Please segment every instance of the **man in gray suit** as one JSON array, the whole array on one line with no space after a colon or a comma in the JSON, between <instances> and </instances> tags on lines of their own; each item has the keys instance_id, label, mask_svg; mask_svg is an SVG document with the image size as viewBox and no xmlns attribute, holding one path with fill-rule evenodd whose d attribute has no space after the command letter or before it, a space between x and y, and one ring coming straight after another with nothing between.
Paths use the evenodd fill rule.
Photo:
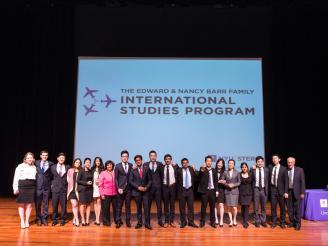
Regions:
<instances>
[{"instance_id":1,"label":"man in gray suit","mask_svg":"<svg viewBox=\"0 0 328 246\"><path fill-rule=\"evenodd\" d=\"M266 167L264 167L264 158L261 156L257 156L256 159L256 166L252 168L254 169L252 171L254 179L253 178L254 200L254 218L255 226L260 228L260 223L263 227L267 227L266 218L266 204L268 195L269 185L269 169ZM261 205L261 213L259 216L259 205Z\"/></svg>"}]
</instances>

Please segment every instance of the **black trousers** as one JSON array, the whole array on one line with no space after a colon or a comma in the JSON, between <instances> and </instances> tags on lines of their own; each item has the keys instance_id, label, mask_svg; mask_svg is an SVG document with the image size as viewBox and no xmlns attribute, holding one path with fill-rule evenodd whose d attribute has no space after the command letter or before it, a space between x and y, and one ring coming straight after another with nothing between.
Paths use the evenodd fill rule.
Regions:
<instances>
[{"instance_id":1,"label":"black trousers","mask_svg":"<svg viewBox=\"0 0 328 246\"><path fill-rule=\"evenodd\" d=\"M170 186L163 185L163 191L164 209L165 219L165 223L172 223L174 222L175 212L175 207L176 189L176 184L174 184Z\"/></svg>"},{"instance_id":2,"label":"black trousers","mask_svg":"<svg viewBox=\"0 0 328 246\"><path fill-rule=\"evenodd\" d=\"M50 193L50 186L49 189L44 189L36 190L36 197L35 201L36 215L37 221L44 221L44 223L47 219L48 212L48 208ZM42 208L42 203L43 205L43 213L41 212Z\"/></svg>"},{"instance_id":3,"label":"black trousers","mask_svg":"<svg viewBox=\"0 0 328 246\"><path fill-rule=\"evenodd\" d=\"M289 189L288 194L287 206L288 210L288 214L290 222L291 223L295 226L301 226L301 214L300 203L300 199L296 199L294 195L294 193L292 189Z\"/></svg>"},{"instance_id":4,"label":"black trousers","mask_svg":"<svg viewBox=\"0 0 328 246\"><path fill-rule=\"evenodd\" d=\"M130 222L131 218L131 191L130 190L126 191L122 194L118 194L117 197L117 222L121 222L122 221L121 216L122 218L122 211L123 203L125 203L125 204L126 222Z\"/></svg>"},{"instance_id":5,"label":"black trousers","mask_svg":"<svg viewBox=\"0 0 328 246\"><path fill-rule=\"evenodd\" d=\"M115 195L111 196L109 195L105 195L105 199L102 199L101 202L101 208L103 220L103 224L106 225L110 225L111 223L110 212L110 208L112 205L112 210L113 218L115 223L117 222L116 218L117 204L117 196Z\"/></svg>"},{"instance_id":6,"label":"black trousers","mask_svg":"<svg viewBox=\"0 0 328 246\"><path fill-rule=\"evenodd\" d=\"M200 221L201 223L205 223L206 217L206 212L207 204L209 204L210 210L210 221L211 223L215 223L215 207L216 193L214 189L212 190L207 190L207 192L202 194L201 197L201 217Z\"/></svg>"},{"instance_id":7,"label":"black trousers","mask_svg":"<svg viewBox=\"0 0 328 246\"><path fill-rule=\"evenodd\" d=\"M149 193L147 192L143 192L136 196L135 197L135 198L137 206L137 223L139 224L143 224L142 217L142 207L144 210L144 214L145 220L144 224L146 225L150 225L150 216L149 197Z\"/></svg>"},{"instance_id":8,"label":"black trousers","mask_svg":"<svg viewBox=\"0 0 328 246\"><path fill-rule=\"evenodd\" d=\"M63 191L59 192L52 192L52 206L53 210L52 219L53 221L57 222L58 218L58 206L60 203L61 211L61 221L64 222L65 222L66 216L66 212L67 198L66 194L67 195L66 191Z\"/></svg>"},{"instance_id":9,"label":"black trousers","mask_svg":"<svg viewBox=\"0 0 328 246\"><path fill-rule=\"evenodd\" d=\"M161 223L162 221L162 196L161 187L151 187L150 191L149 192L149 210L150 210L152 205L152 201L155 200L157 208L157 215L158 223Z\"/></svg>"},{"instance_id":10,"label":"black trousers","mask_svg":"<svg viewBox=\"0 0 328 246\"><path fill-rule=\"evenodd\" d=\"M277 204L279 204L280 212L280 222L281 224L285 224L285 212L286 214L285 205L285 199L283 195L280 195L277 188L273 186L271 186L271 209L272 223L275 224L277 223Z\"/></svg>"},{"instance_id":11,"label":"black trousers","mask_svg":"<svg viewBox=\"0 0 328 246\"><path fill-rule=\"evenodd\" d=\"M261 189L255 187L254 190L254 222L257 223L266 223L266 205L267 197L264 189L259 190ZM261 213L259 214L258 210L260 205L261 205Z\"/></svg>"},{"instance_id":12,"label":"black trousers","mask_svg":"<svg viewBox=\"0 0 328 246\"><path fill-rule=\"evenodd\" d=\"M180 216L180 220L181 224L186 224L186 211L185 213L186 207L186 203L188 207L188 223L194 223L194 204L193 206L194 200L194 195L192 187L187 190L185 189L184 188L181 194L179 194L180 198L179 203Z\"/></svg>"},{"instance_id":13,"label":"black trousers","mask_svg":"<svg viewBox=\"0 0 328 246\"><path fill-rule=\"evenodd\" d=\"M241 205L241 213L243 221L243 225L244 225L248 224L249 214L249 205Z\"/></svg>"}]
</instances>

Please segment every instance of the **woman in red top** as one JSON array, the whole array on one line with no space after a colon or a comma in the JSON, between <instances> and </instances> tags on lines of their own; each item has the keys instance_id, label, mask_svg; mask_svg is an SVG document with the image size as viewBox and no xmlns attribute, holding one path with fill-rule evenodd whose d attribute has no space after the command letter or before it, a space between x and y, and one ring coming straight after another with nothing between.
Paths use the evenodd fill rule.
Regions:
<instances>
[{"instance_id":1,"label":"woman in red top","mask_svg":"<svg viewBox=\"0 0 328 246\"><path fill-rule=\"evenodd\" d=\"M99 177L99 191L101 196L102 202L101 202L103 221L103 225L105 226L109 226L111 225L110 214L110 204L112 204L113 216L115 224L116 222L116 202L117 190L115 181L114 164L111 160L105 162L105 170L101 172L100 176Z\"/></svg>"}]
</instances>

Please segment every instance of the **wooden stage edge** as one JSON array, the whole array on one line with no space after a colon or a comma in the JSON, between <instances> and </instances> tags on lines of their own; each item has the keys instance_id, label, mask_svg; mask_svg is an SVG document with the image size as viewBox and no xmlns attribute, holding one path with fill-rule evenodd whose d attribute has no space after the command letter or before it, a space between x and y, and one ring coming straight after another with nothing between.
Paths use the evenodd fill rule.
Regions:
<instances>
[{"instance_id":1,"label":"wooden stage edge","mask_svg":"<svg viewBox=\"0 0 328 246\"><path fill-rule=\"evenodd\" d=\"M296 231L292 228L282 229L279 226L274 229L269 228L257 228L251 223L248 229L244 229L240 223L241 219L239 214L237 227L229 228L227 218L225 218L225 223L223 228L211 228L208 224L203 228L195 228L187 227L182 229L178 227L174 228L162 228L157 225L155 209L155 204L153 204L151 219L153 230L144 229L134 229L136 222L136 209L135 202L132 202L132 228L127 228L124 224L120 229L116 229L113 223L111 227L97 226L93 224L94 217L92 212L91 225L88 227L73 227L71 217L71 209L68 205L68 210L69 214L67 223L64 227L58 226L52 227L50 222L48 227L35 225L35 209L33 208L32 214L30 220L30 228L26 229L20 229L20 225L16 203L14 198L0 198L0 245L90 245L94 246L101 245L151 245L155 244L178 245L216 245L220 244L225 245L287 245L291 246L296 245L328 245L328 222L315 222L302 220L302 227L300 231ZM200 201L195 201L195 222L199 224ZM178 205L176 202L176 214L175 221L178 226L179 223ZM268 213L270 213L270 206L268 203L267 208Z\"/></svg>"}]
</instances>

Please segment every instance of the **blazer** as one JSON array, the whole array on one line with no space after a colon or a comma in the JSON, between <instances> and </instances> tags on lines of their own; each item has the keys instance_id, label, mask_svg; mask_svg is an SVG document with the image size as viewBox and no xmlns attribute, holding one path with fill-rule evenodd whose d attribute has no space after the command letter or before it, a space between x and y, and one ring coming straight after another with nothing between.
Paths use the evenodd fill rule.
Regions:
<instances>
[{"instance_id":1,"label":"blazer","mask_svg":"<svg viewBox=\"0 0 328 246\"><path fill-rule=\"evenodd\" d=\"M57 171L57 164L53 164L50 169L53 177L51 184L51 191L56 193L59 192L67 192L67 173L70 168L70 166L65 164L63 164L65 167L65 173L61 178Z\"/></svg>"},{"instance_id":2,"label":"blazer","mask_svg":"<svg viewBox=\"0 0 328 246\"><path fill-rule=\"evenodd\" d=\"M225 192L226 196L228 194L235 195L239 195L239 191L238 187L240 184L240 177L239 172L235 169L234 169L231 177L230 174L228 170L226 170L223 174L222 180L226 180L226 185ZM229 187L228 184L232 184L232 188Z\"/></svg>"},{"instance_id":3,"label":"blazer","mask_svg":"<svg viewBox=\"0 0 328 246\"><path fill-rule=\"evenodd\" d=\"M277 179L277 185L278 193L281 197L282 196L286 193L288 193L288 175L287 168L284 166L280 165L279 171ZM270 165L269 168L269 176L270 192L274 187L271 182L272 175L272 171L273 173L275 165Z\"/></svg>"},{"instance_id":4,"label":"blazer","mask_svg":"<svg viewBox=\"0 0 328 246\"><path fill-rule=\"evenodd\" d=\"M183 168L179 168L177 172L177 179L178 195L181 194L182 194L183 188ZM191 179L191 186L190 188L194 189L195 185L195 179L197 175L198 174L194 171L193 167L189 166L187 167L190 173Z\"/></svg>"},{"instance_id":5,"label":"blazer","mask_svg":"<svg viewBox=\"0 0 328 246\"><path fill-rule=\"evenodd\" d=\"M48 169L43 173L41 167L41 160L36 160L35 164L37 172L36 179L36 186L37 190L50 190L52 177L51 166L55 164L54 163L50 161L48 161L48 165L49 165Z\"/></svg>"},{"instance_id":6,"label":"blazer","mask_svg":"<svg viewBox=\"0 0 328 246\"><path fill-rule=\"evenodd\" d=\"M206 193L208 189L209 173L208 169L206 167L204 171L203 172L200 168L199 175L199 181L198 192L201 193ZM218 177L217 173L213 167L212 169L212 178L215 191L219 191L218 188Z\"/></svg>"},{"instance_id":7,"label":"blazer","mask_svg":"<svg viewBox=\"0 0 328 246\"><path fill-rule=\"evenodd\" d=\"M139 168L137 167L133 168L130 173L129 179L130 185L132 189L132 196L139 196L143 194L141 193L148 193L148 191L150 188L152 184L152 181L149 167L144 165L142 165L142 177L140 177L139 170ZM145 187L147 190L144 192L138 190L139 185L140 186Z\"/></svg>"},{"instance_id":8,"label":"blazer","mask_svg":"<svg viewBox=\"0 0 328 246\"><path fill-rule=\"evenodd\" d=\"M117 165L116 163L114 170L115 176L115 180L117 189L123 189L124 192L130 190L129 178L133 165L132 163L128 163L128 172L126 173L123 167L123 165L122 163L118 163Z\"/></svg>"},{"instance_id":9,"label":"blazer","mask_svg":"<svg viewBox=\"0 0 328 246\"><path fill-rule=\"evenodd\" d=\"M303 194L305 194L305 177L304 173L303 168L295 166L294 167L294 171L293 184L293 188L292 188L294 195L295 199L300 199L300 195ZM289 186L289 181L288 183L288 188Z\"/></svg>"},{"instance_id":10,"label":"blazer","mask_svg":"<svg viewBox=\"0 0 328 246\"><path fill-rule=\"evenodd\" d=\"M74 168L70 168L67 172L67 183L68 181L67 190L67 200L69 196L69 194L73 191L74 181L75 183L75 191L74 189L77 199L79 199L78 188L77 190L78 185L77 181L79 177L78 178L79 172L77 174L76 180L74 180Z\"/></svg>"},{"instance_id":11,"label":"blazer","mask_svg":"<svg viewBox=\"0 0 328 246\"><path fill-rule=\"evenodd\" d=\"M148 166L151 175L152 181L152 186L150 187L161 188L163 183L163 178L162 174L160 170L162 169L163 165L161 162L156 161L157 167L154 171L152 170L151 169L150 162L146 162L142 165L147 166Z\"/></svg>"},{"instance_id":12,"label":"blazer","mask_svg":"<svg viewBox=\"0 0 328 246\"><path fill-rule=\"evenodd\" d=\"M78 186L77 188L78 192L83 192L87 190L93 189L93 172L91 170L87 171L83 168L79 170L79 172L77 180ZM92 181L92 184L90 185L89 186L88 181Z\"/></svg>"},{"instance_id":13,"label":"blazer","mask_svg":"<svg viewBox=\"0 0 328 246\"><path fill-rule=\"evenodd\" d=\"M264 186L265 184L264 190L267 197L269 193L269 169L267 167L263 167L264 169ZM251 172L253 176L253 189L255 189L256 185L256 169L251 169Z\"/></svg>"}]
</instances>

